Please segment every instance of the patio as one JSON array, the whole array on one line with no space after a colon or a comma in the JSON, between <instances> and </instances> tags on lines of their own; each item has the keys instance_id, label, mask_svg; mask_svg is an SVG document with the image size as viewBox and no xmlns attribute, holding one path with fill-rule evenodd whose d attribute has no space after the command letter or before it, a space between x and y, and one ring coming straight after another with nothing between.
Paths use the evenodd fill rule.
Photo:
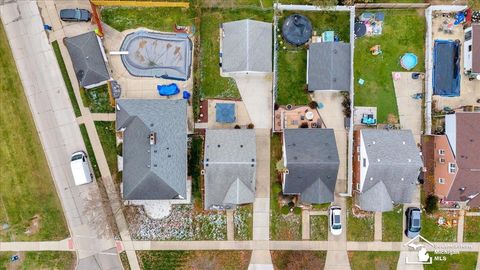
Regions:
<instances>
[{"instance_id":1,"label":"patio","mask_svg":"<svg viewBox=\"0 0 480 270\"><path fill-rule=\"evenodd\" d=\"M320 115L316 109L312 109L307 106L292 106L288 108L285 106L280 106L278 110L275 111L274 130L276 132L280 132L284 129L291 129L300 128L301 126L306 124L308 128L318 128L325 127L322 119Z\"/></svg>"},{"instance_id":2,"label":"patio","mask_svg":"<svg viewBox=\"0 0 480 270\"><path fill-rule=\"evenodd\" d=\"M362 126L366 125L362 123L362 119L364 116L371 115L372 118L376 120L377 118L377 107L365 107L359 106L354 108L354 112L353 116L354 118L353 120L354 126Z\"/></svg>"},{"instance_id":3,"label":"patio","mask_svg":"<svg viewBox=\"0 0 480 270\"><path fill-rule=\"evenodd\" d=\"M200 110L201 110L200 118L204 120L208 129L226 129L233 128L237 125L243 128L247 127L251 122L250 118L247 112L247 110L243 102L239 100L217 99L209 99L202 102ZM234 104L234 122L217 122L217 104ZM204 115L204 112L207 112L207 116ZM206 104L206 108L204 107Z\"/></svg>"}]
</instances>

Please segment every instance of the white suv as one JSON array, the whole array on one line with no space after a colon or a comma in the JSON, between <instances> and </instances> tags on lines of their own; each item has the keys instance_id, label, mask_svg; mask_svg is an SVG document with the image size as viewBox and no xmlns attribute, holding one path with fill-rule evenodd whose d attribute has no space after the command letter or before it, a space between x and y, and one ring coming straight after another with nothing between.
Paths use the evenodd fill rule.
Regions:
<instances>
[{"instance_id":1,"label":"white suv","mask_svg":"<svg viewBox=\"0 0 480 270\"><path fill-rule=\"evenodd\" d=\"M329 210L329 225L331 233L336 236L340 235L342 233L341 216L341 208L338 206L331 206Z\"/></svg>"}]
</instances>

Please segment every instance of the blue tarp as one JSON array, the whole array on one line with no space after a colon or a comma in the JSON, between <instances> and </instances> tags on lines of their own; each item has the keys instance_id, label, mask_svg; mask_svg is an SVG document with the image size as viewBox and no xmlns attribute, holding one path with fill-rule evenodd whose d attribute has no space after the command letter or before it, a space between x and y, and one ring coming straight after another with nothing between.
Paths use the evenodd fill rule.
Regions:
<instances>
[{"instance_id":1,"label":"blue tarp","mask_svg":"<svg viewBox=\"0 0 480 270\"><path fill-rule=\"evenodd\" d=\"M174 83L167 85L157 85L157 89L160 95L163 96L170 96L178 94L180 91L179 87Z\"/></svg>"},{"instance_id":2,"label":"blue tarp","mask_svg":"<svg viewBox=\"0 0 480 270\"><path fill-rule=\"evenodd\" d=\"M454 41L448 40L435 40L434 47L433 86L433 94L443 96L452 97L460 95L460 55L460 45Z\"/></svg>"},{"instance_id":3,"label":"blue tarp","mask_svg":"<svg viewBox=\"0 0 480 270\"><path fill-rule=\"evenodd\" d=\"M233 103L217 103L216 106L216 122L223 123L231 123L235 122L236 119L235 114L235 104Z\"/></svg>"}]
</instances>

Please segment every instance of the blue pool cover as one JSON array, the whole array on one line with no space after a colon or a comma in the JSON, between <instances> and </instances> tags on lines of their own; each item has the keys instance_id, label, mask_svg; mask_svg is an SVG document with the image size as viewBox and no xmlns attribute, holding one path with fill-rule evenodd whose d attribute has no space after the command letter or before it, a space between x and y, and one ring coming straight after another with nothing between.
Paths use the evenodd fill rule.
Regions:
<instances>
[{"instance_id":1,"label":"blue pool cover","mask_svg":"<svg viewBox=\"0 0 480 270\"><path fill-rule=\"evenodd\" d=\"M216 122L223 123L231 123L235 122L235 104L233 103L217 103L216 106Z\"/></svg>"},{"instance_id":2,"label":"blue pool cover","mask_svg":"<svg viewBox=\"0 0 480 270\"><path fill-rule=\"evenodd\" d=\"M459 67L460 63L460 57L459 53L460 49L458 42L447 40L435 40L434 47L434 51L433 82L433 94L442 96L453 97L460 95L460 71Z\"/></svg>"},{"instance_id":3,"label":"blue pool cover","mask_svg":"<svg viewBox=\"0 0 480 270\"><path fill-rule=\"evenodd\" d=\"M174 83L167 85L157 85L157 89L161 97L162 96L170 96L178 94L180 91L179 87Z\"/></svg>"}]
</instances>

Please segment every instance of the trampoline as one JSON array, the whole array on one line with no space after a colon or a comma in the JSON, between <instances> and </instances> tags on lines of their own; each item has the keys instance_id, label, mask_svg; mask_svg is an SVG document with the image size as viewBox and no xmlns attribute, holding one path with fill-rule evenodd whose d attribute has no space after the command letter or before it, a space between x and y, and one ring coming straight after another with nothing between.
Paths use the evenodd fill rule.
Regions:
<instances>
[{"instance_id":1,"label":"trampoline","mask_svg":"<svg viewBox=\"0 0 480 270\"><path fill-rule=\"evenodd\" d=\"M362 22L356 22L354 26L354 32L356 37L363 37L366 33L366 25Z\"/></svg>"},{"instance_id":2,"label":"trampoline","mask_svg":"<svg viewBox=\"0 0 480 270\"><path fill-rule=\"evenodd\" d=\"M190 76L190 70L192 59L192 43L186 34L170 34L142 31L136 31L126 36L120 48L121 51L128 51L128 53L121 56L123 64L131 75L139 77L153 77L178 80L187 80Z\"/></svg>"},{"instance_id":3,"label":"trampoline","mask_svg":"<svg viewBox=\"0 0 480 270\"><path fill-rule=\"evenodd\" d=\"M312 34L312 27L311 23L308 18L302 15L298 14L293 14L286 18L282 26L282 35L285 40L289 43L296 46L300 46L306 43L311 38Z\"/></svg>"},{"instance_id":4,"label":"trampoline","mask_svg":"<svg viewBox=\"0 0 480 270\"><path fill-rule=\"evenodd\" d=\"M405 53L400 60L400 63L403 68L407 70L410 70L414 68L418 63L418 59L416 55L412 53Z\"/></svg>"},{"instance_id":5,"label":"trampoline","mask_svg":"<svg viewBox=\"0 0 480 270\"><path fill-rule=\"evenodd\" d=\"M434 44L433 87L433 94L442 96L451 97L460 96L460 67L459 69L460 61L460 47L458 42L449 40L435 40Z\"/></svg>"}]
</instances>

